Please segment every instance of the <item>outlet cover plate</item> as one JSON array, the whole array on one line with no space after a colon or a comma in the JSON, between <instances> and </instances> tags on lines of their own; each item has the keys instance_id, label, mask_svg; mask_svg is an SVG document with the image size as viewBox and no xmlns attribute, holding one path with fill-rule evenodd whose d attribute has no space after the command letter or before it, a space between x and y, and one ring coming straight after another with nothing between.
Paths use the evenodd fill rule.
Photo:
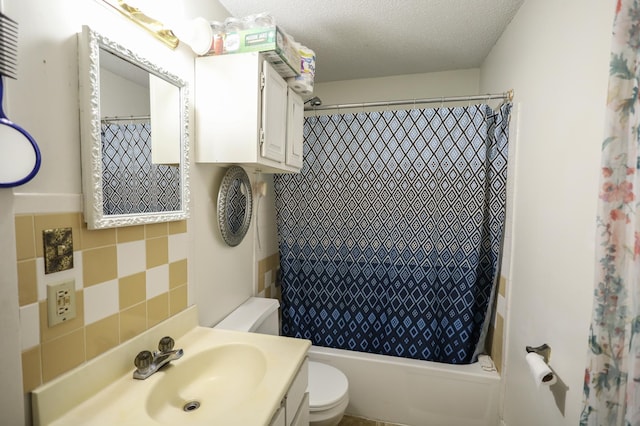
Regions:
<instances>
[{"instance_id":1,"label":"outlet cover plate","mask_svg":"<svg viewBox=\"0 0 640 426\"><path fill-rule=\"evenodd\" d=\"M75 284L74 279L60 283L47 285L47 307L48 323L49 327L65 322L76 317L76 299Z\"/></svg>"}]
</instances>

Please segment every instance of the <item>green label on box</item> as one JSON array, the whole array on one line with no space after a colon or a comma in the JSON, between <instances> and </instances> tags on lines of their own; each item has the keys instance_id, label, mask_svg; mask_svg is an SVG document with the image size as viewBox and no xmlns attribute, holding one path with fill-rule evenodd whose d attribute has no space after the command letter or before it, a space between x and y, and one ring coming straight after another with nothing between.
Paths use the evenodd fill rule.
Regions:
<instances>
[{"instance_id":1,"label":"green label on box","mask_svg":"<svg viewBox=\"0 0 640 426\"><path fill-rule=\"evenodd\" d=\"M244 41L244 46L250 47L267 44L275 44L275 29L252 33L245 34Z\"/></svg>"}]
</instances>

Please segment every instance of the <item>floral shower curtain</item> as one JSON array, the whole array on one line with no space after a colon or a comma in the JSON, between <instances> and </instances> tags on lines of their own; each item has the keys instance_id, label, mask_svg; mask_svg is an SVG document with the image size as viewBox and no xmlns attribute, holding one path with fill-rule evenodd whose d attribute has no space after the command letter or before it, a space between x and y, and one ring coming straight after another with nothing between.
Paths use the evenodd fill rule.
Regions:
<instances>
[{"instance_id":1,"label":"floral shower curtain","mask_svg":"<svg viewBox=\"0 0 640 426\"><path fill-rule=\"evenodd\" d=\"M463 107L313 116L305 120L305 164L300 174L275 176L275 188L282 282L282 331L284 335L310 339L316 345L450 363L468 363L473 361L483 344L496 278L505 212L509 103L494 111L486 104Z\"/></svg>"},{"instance_id":2,"label":"floral shower curtain","mask_svg":"<svg viewBox=\"0 0 640 426\"><path fill-rule=\"evenodd\" d=\"M580 424L593 426L640 425L640 165L640 106L638 99L640 76L640 0L618 0L614 24L610 69L606 132L602 150L602 166L597 227L597 266L593 316L590 330L588 363L585 373L583 411Z\"/></svg>"}]
</instances>

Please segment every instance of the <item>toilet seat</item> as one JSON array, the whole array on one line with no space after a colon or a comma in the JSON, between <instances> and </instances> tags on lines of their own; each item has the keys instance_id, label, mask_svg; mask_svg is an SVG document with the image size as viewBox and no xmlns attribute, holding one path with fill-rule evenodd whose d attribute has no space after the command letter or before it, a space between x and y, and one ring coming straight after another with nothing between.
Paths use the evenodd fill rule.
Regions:
<instances>
[{"instance_id":1,"label":"toilet seat","mask_svg":"<svg viewBox=\"0 0 640 426\"><path fill-rule=\"evenodd\" d=\"M308 386L309 398L309 408L310 412L323 411L333 408L343 403L344 399L348 397L348 381L345 375L339 370L329 365L313 361L309 361L308 365L309 373L309 382Z\"/></svg>"}]
</instances>

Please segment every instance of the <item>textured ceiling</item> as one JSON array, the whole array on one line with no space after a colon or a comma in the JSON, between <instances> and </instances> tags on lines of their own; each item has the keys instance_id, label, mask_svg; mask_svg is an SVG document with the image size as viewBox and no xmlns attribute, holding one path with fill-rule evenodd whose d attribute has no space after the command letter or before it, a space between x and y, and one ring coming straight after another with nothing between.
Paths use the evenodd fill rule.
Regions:
<instances>
[{"instance_id":1,"label":"textured ceiling","mask_svg":"<svg viewBox=\"0 0 640 426\"><path fill-rule=\"evenodd\" d=\"M234 17L242 17L253 13L268 12L274 16L277 24L298 41L316 52L316 82L321 82L473 68L479 67L524 0L306 0L302 1L282 0L219 0Z\"/></svg>"}]
</instances>

